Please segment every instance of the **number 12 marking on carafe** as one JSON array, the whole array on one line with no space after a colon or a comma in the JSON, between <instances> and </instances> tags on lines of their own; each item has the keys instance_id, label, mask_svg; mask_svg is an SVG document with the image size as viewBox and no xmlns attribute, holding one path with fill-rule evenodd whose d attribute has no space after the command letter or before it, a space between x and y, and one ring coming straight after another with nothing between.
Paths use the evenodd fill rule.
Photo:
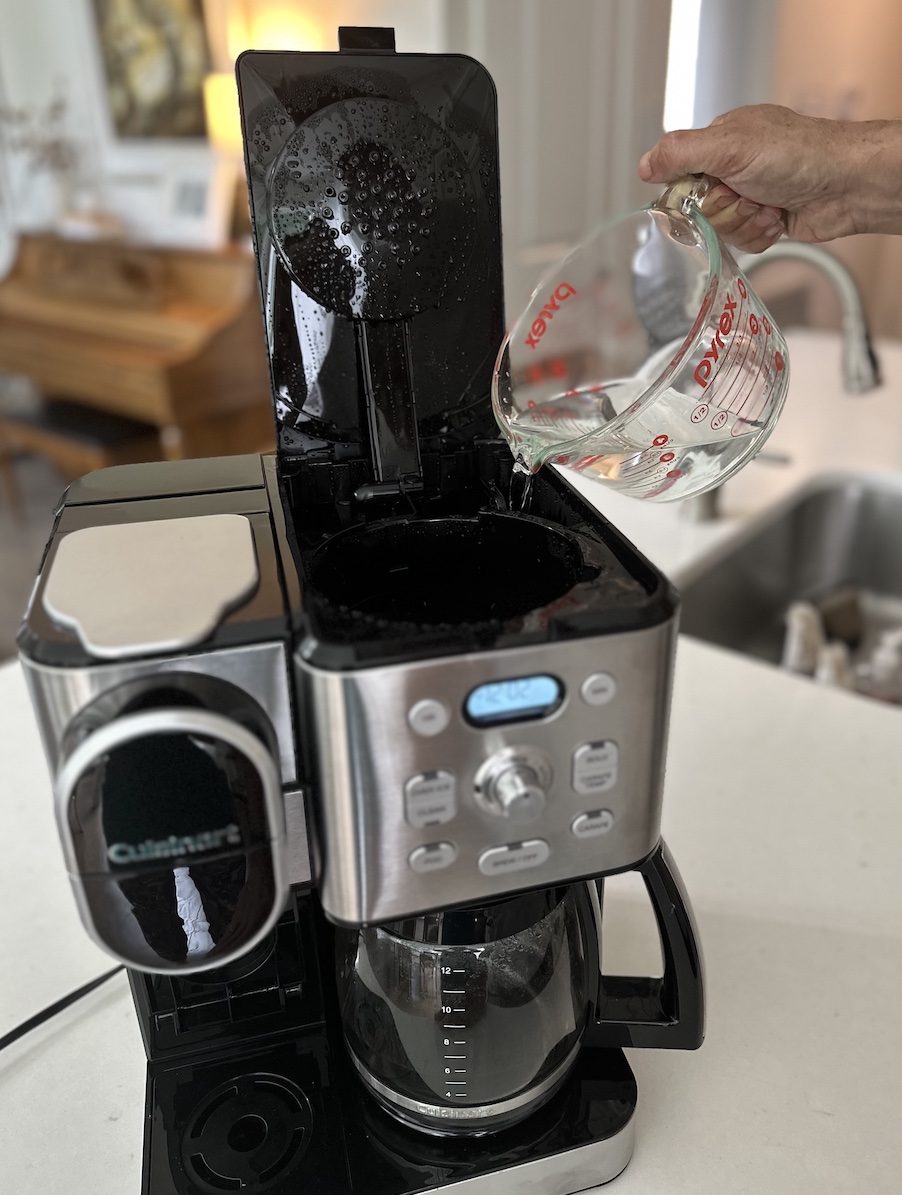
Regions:
<instances>
[{"instance_id":1,"label":"number 12 marking on carafe","mask_svg":"<svg viewBox=\"0 0 902 1195\"><path fill-rule=\"evenodd\" d=\"M442 1044L448 1052L443 1056L448 1065L443 1068L446 1079L446 1098L466 1098L466 1048L467 1044L466 1039L454 1039L445 1037ZM443 989L443 1013L464 1013L464 1008L453 1007L459 1002L453 998L465 994L465 989ZM444 1023L445 1030L466 1029L466 1025L455 1023ZM464 969L443 968L442 973L447 975L454 974L466 974ZM461 1090L449 1090L454 1087Z\"/></svg>"}]
</instances>

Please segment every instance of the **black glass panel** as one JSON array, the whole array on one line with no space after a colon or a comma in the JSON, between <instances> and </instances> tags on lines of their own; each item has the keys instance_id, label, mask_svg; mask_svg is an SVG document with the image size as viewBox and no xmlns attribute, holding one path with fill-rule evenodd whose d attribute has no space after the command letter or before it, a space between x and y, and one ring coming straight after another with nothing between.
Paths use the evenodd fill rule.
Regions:
<instances>
[{"instance_id":1,"label":"black glass panel","mask_svg":"<svg viewBox=\"0 0 902 1195\"><path fill-rule=\"evenodd\" d=\"M223 964L245 952L259 937L280 898L276 890L264 783L256 764L236 747L213 735L175 732L137 736L108 751L83 772L73 790L68 809L68 824L76 860L75 877L90 929L115 954L137 966L161 971L188 970L217 961Z\"/></svg>"},{"instance_id":2,"label":"black glass panel","mask_svg":"<svg viewBox=\"0 0 902 1195\"><path fill-rule=\"evenodd\" d=\"M135 737L108 752L82 774L74 790L67 815L80 873L110 872L119 875L181 865L259 846L270 838L262 780L256 766L238 749L218 738L194 733L168 733Z\"/></svg>"}]
</instances>

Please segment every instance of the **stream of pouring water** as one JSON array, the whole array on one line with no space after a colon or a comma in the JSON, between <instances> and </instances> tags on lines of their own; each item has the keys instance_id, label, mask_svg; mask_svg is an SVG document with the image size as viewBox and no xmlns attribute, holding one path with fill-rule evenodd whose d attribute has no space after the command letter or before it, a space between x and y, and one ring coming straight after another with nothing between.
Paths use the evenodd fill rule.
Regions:
<instances>
[{"instance_id":1,"label":"stream of pouring water","mask_svg":"<svg viewBox=\"0 0 902 1195\"><path fill-rule=\"evenodd\" d=\"M526 464L522 456L518 456L515 461L510 480L509 507L512 511L518 510L522 513L529 513L534 483L534 473Z\"/></svg>"}]
</instances>

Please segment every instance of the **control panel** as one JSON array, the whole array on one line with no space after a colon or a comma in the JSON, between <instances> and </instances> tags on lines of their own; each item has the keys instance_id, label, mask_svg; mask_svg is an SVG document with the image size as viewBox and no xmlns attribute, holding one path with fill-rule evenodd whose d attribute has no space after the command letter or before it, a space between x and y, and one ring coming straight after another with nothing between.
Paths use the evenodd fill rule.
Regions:
<instances>
[{"instance_id":1,"label":"control panel","mask_svg":"<svg viewBox=\"0 0 902 1195\"><path fill-rule=\"evenodd\" d=\"M625 868L644 858L657 845L669 694L672 623L638 633L486 655L344 674L342 679L298 661L314 717L319 717L320 807L327 842L346 842L350 827L359 837L328 856L321 884L325 908L340 921L371 922Z\"/></svg>"}]
</instances>

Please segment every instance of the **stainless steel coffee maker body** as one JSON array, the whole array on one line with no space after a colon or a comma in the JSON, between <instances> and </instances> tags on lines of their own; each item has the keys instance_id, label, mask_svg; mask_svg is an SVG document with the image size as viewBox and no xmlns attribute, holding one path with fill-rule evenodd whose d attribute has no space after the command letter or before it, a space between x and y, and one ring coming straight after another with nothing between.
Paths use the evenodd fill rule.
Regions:
<instances>
[{"instance_id":1,"label":"stainless steel coffee maker body","mask_svg":"<svg viewBox=\"0 0 902 1195\"><path fill-rule=\"evenodd\" d=\"M220 1190L366 1192L574 1192L619 1174L631 1156L636 1089L620 1046L697 1047L704 1031L701 962L688 902L659 830L677 610L674 590L561 476L548 468L535 478L528 508L514 500L513 461L494 424L488 390L503 321L495 89L481 65L456 55L396 55L390 30L341 30L339 54L247 53L237 64L250 196L278 440L276 455L123 467L88 476L65 494L18 642L50 763L64 857L87 930L128 968L149 1059L144 1189L148 1194ZM632 869L643 875L662 934L664 977L606 977L601 942L604 876Z\"/></svg>"}]
</instances>

